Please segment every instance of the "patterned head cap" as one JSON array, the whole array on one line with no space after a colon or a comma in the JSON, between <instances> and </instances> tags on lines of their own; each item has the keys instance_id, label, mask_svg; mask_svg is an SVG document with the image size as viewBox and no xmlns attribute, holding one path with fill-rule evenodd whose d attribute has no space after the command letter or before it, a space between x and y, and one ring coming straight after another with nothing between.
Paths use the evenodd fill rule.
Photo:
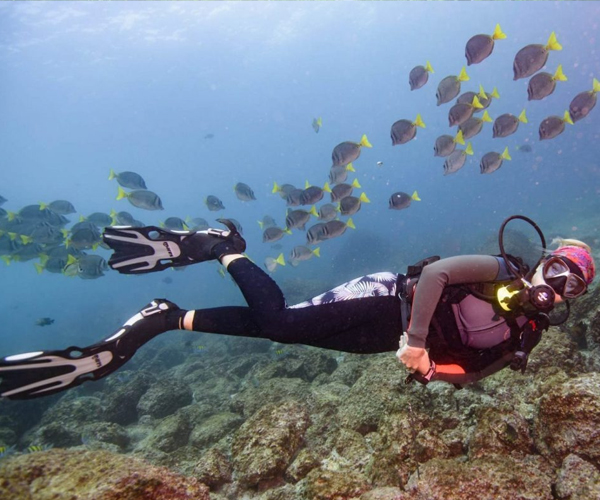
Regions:
<instances>
[{"instance_id":1,"label":"patterned head cap","mask_svg":"<svg viewBox=\"0 0 600 500\"><path fill-rule=\"evenodd\" d=\"M577 265L580 269L587 284L590 284L593 280L595 276L595 263L590 253L584 248L576 246L569 246L571 245L561 247L553 251L551 255L556 256L565 257Z\"/></svg>"}]
</instances>

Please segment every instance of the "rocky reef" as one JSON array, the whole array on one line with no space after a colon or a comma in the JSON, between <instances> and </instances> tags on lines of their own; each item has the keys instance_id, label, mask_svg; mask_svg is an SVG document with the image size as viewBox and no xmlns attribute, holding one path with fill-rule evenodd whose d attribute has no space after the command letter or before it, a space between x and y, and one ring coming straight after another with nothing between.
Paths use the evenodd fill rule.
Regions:
<instances>
[{"instance_id":1,"label":"rocky reef","mask_svg":"<svg viewBox=\"0 0 600 500\"><path fill-rule=\"evenodd\" d=\"M371 500L494 499L498 498L570 500L600 498L600 373L600 288L595 288L575 306L570 323L550 329L534 351L525 375L507 369L461 391L443 383L405 384L406 374L392 354L361 356L257 340L203 335L174 334L175 340L157 342L146 355L143 348L134 366L99 383L89 383L61 396L30 402L0 401L0 446L14 448L0 459L0 498L163 499L189 498L283 500ZM30 445L54 446L49 450L24 452ZM190 342L202 345L202 349L190 349ZM34 422L32 413L42 416Z\"/></svg>"}]
</instances>

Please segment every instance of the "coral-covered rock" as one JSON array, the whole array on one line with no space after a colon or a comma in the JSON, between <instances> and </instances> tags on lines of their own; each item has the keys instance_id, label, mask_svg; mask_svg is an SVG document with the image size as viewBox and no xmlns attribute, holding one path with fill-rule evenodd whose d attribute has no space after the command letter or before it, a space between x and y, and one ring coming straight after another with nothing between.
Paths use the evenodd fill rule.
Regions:
<instances>
[{"instance_id":1,"label":"coral-covered rock","mask_svg":"<svg viewBox=\"0 0 600 500\"><path fill-rule=\"evenodd\" d=\"M179 412L163 419L147 438L138 446L138 450L158 450L169 453L174 451L187 444L191 430L191 426L188 418L180 412Z\"/></svg>"},{"instance_id":2,"label":"coral-covered rock","mask_svg":"<svg viewBox=\"0 0 600 500\"><path fill-rule=\"evenodd\" d=\"M188 478L174 473L165 468L152 466L141 460L128 456L115 454L105 451L81 451L54 449L49 451L11 457L0 462L0 498L11 499L62 500L162 500L209 500L208 487L193 478Z\"/></svg>"},{"instance_id":3,"label":"coral-covered rock","mask_svg":"<svg viewBox=\"0 0 600 500\"><path fill-rule=\"evenodd\" d=\"M359 497L359 500L402 500L403 492L399 488L395 487L381 487L367 492L363 494ZM408 498L408 495L405 497Z\"/></svg>"},{"instance_id":4,"label":"coral-covered rock","mask_svg":"<svg viewBox=\"0 0 600 500\"><path fill-rule=\"evenodd\" d=\"M322 460L316 453L307 449L302 449L297 455L294 460L285 472L285 479L293 483L297 482L304 478L309 472L320 465Z\"/></svg>"},{"instance_id":5,"label":"coral-covered rock","mask_svg":"<svg viewBox=\"0 0 600 500\"><path fill-rule=\"evenodd\" d=\"M600 460L600 374L594 373L580 376L554 388L541 400L538 419L535 426L537 436L536 445L546 456L550 457L559 465L566 456L572 453L588 457L593 460Z\"/></svg>"},{"instance_id":6,"label":"coral-covered rock","mask_svg":"<svg viewBox=\"0 0 600 500\"><path fill-rule=\"evenodd\" d=\"M180 408L187 406L192 402L192 391L188 386L175 379L168 378L159 380L150 386L140 399L137 405L137 410L139 415L149 415L155 418L162 418L174 413Z\"/></svg>"},{"instance_id":7,"label":"coral-covered rock","mask_svg":"<svg viewBox=\"0 0 600 500\"><path fill-rule=\"evenodd\" d=\"M190 435L189 444L199 448L206 448L216 443L223 437L237 429L244 422L243 418L236 414L230 413L219 413L208 418L199 425L194 427Z\"/></svg>"},{"instance_id":8,"label":"coral-covered rock","mask_svg":"<svg viewBox=\"0 0 600 500\"><path fill-rule=\"evenodd\" d=\"M304 434L309 424L309 414L305 407L297 402L290 401L283 404L268 404L258 411L239 428L234 437L231 449L233 457L233 465L239 482L244 485L253 486L263 482L282 477L292 458L303 441Z\"/></svg>"},{"instance_id":9,"label":"coral-covered rock","mask_svg":"<svg viewBox=\"0 0 600 500\"><path fill-rule=\"evenodd\" d=\"M122 425L133 423L138 420L137 405L142 396L156 380L154 376L145 372L138 372L131 379L106 392L102 400L103 408L102 415L103 419L112 422Z\"/></svg>"},{"instance_id":10,"label":"coral-covered rock","mask_svg":"<svg viewBox=\"0 0 600 500\"><path fill-rule=\"evenodd\" d=\"M226 456L219 450L212 448L202 455L193 471L193 475L201 482L208 485L212 490L232 481L232 467Z\"/></svg>"},{"instance_id":11,"label":"coral-covered rock","mask_svg":"<svg viewBox=\"0 0 600 500\"><path fill-rule=\"evenodd\" d=\"M364 434L375 431L384 415L402 410L404 405L403 398L399 397L399 387L404 387L405 373L399 368L398 363L394 356L386 354L373 357L367 370L365 370L360 378L352 387L344 404L339 411L339 421L342 426Z\"/></svg>"},{"instance_id":12,"label":"coral-covered rock","mask_svg":"<svg viewBox=\"0 0 600 500\"><path fill-rule=\"evenodd\" d=\"M352 470L343 470L337 471L318 469L314 469L297 485L297 489L302 499L311 500L348 500L359 497L364 493L372 489L371 488L366 478L361 474Z\"/></svg>"},{"instance_id":13,"label":"coral-covered rock","mask_svg":"<svg viewBox=\"0 0 600 500\"><path fill-rule=\"evenodd\" d=\"M129 437L125 429L117 424L105 422L91 423L83 427L81 437L81 443L91 448L103 447L104 444L115 445L119 450L123 450L129 445Z\"/></svg>"},{"instance_id":14,"label":"coral-covered rock","mask_svg":"<svg viewBox=\"0 0 600 500\"><path fill-rule=\"evenodd\" d=\"M489 407L481 409L478 413L477 423L469 442L469 455L471 459L483 457L493 454L509 454L516 453L520 455L526 455L533 452L533 440L530 434L529 425L519 413L506 409Z\"/></svg>"},{"instance_id":15,"label":"coral-covered rock","mask_svg":"<svg viewBox=\"0 0 600 500\"><path fill-rule=\"evenodd\" d=\"M600 473L596 467L577 456L572 454L567 456L563 462L562 467L559 473L556 488L557 497L562 500L583 500L596 499L600 498Z\"/></svg>"},{"instance_id":16,"label":"coral-covered rock","mask_svg":"<svg viewBox=\"0 0 600 500\"><path fill-rule=\"evenodd\" d=\"M552 488L553 470L541 457L529 456L522 460L507 456L490 455L489 457L461 463L457 460L434 459L419 467L419 472L412 475L405 489L412 500L463 500L467 499L488 500L496 500L500 498L509 498L513 500L553 500Z\"/></svg>"},{"instance_id":17,"label":"coral-covered rock","mask_svg":"<svg viewBox=\"0 0 600 500\"><path fill-rule=\"evenodd\" d=\"M248 387L243 391L237 394L231 400L230 407L233 412L243 414L246 418L252 415L266 404L273 403L280 403L287 400L304 400L307 396L309 392L309 384L301 379L295 378L290 379L286 378L274 378L259 383L255 386Z\"/></svg>"},{"instance_id":18,"label":"coral-covered rock","mask_svg":"<svg viewBox=\"0 0 600 500\"><path fill-rule=\"evenodd\" d=\"M102 407L100 399L95 397L80 397L76 398L74 394L67 394L45 413L40 423L42 426L57 422L63 422L77 427L87 423L96 422L102 420Z\"/></svg>"}]
</instances>

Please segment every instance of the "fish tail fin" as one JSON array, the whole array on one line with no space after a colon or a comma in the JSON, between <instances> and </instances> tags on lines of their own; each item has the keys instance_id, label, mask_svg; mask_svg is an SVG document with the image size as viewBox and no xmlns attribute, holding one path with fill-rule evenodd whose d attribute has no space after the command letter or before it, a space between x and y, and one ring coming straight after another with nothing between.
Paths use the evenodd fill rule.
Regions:
<instances>
[{"instance_id":1,"label":"fish tail fin","mask_svg":"<svg viewBox=\"0 0 600 500\"><path fill-rule=\"evenodd\" d=\"M8 211L7 214L8 221L13 221L16 217L16 213L14 212Z\"/></svg>"},{"instance_id":2,"label":"fish tail fin","mask_svg":"<svg viewBox=\"0 0 600 500\"><path fill-rule=\"evenodd\" d=\"M506 34L502 31L500 25L498 24L497 23L493 34L492 37L495 40L500 39L504 39L506 38Z\"/></svg>"},{"instance_id":3,"label":"fish tail fin","mask_svg":"<svg viewBox=\"0 0 600 500\"><path fill-rule=\"evenodd\" d=\"M313 205L310 210L309 213L316 217L320 216L319 215L314 205Z\"/></svg>"},{"instance_id":4,"label":"fish tail fin","mask_svg":"<svg viewBox=\"0 0 600 500\"><path fill-rule=\"evenodd\" d=\"M476 94L473 98L472 105L474 108L479 109L483 109L483 105L480 102Z\"/></svg>"},{"instance_id":5,"label":"fish tail fin","mask_svg":"<svg viewBox=\"0 0 600 500\"><path fill-rule=\"evenodd\" d=\"M427 61L425 67L425 69L427 72L434 73L434 71L429 61Z\"/></svg>"},{"instance_id":6,"label":"fish tail fin","mask_svg":"<svg viewBox=\"0 0 600 500\"><path fill-rule=\"evenodd\" d=\"M594 92L595 93L600 92L600 81L597 80L599 79L594 78L593 81L593 87L592 92Z\"/></svg>"},{"instance_id":7,"label":"fish tail fin","mask_svg":"<svg viewBox=\"0 0 600 500\"><path fill-rule=\"evenodd\" d=\"M116 174L113 169L110 169L109 177L108 180L112 180L112 179L116 178Z\"/></svg>"},{"instance_id":8,"label":"fish tail fin","mask_svg":"<svg viewBox=\"0 0 600 500\"><path fill-rule=\"evenodd\" d=\"M562 65L559 65L554 75L553 74L553 79L557 81L566 81L568 80L562 69Z\"/></svg>"},{"instance_id":9,"label":"fish tail fin","mask_svg":"<svg viewBox=\"0 0 600 500\"><path fill-rule=\"evenodd\" d=\"M372 144L369 141L365 133L363 135L360 142L360 146L363 146L368 148L372 148Z\"/></svg>"},{"instance_id":10,"label":"fish tail fin","mask_svg":"<svg viewBox=\"0 0 600 500\"><path fill-rule=\"evenodd\" d=\"M524 108L520 114L519 113L518 120L522 123L528 123L528 121L526 115L526 111Z\"/></svg>"},{"instance_id":11,"label":"fish tail fin","mask_svg":"<svg viewBox=\"0 0 600 500\"><path fill-rule=\"evenodd\" d=\"M470 80L470 78L467 73L466 70L467 69L463 66L457 78L458 81L465 82Z\"/></svg>"},{"instance_id":12,"label":"fish tail fin","mask_svg":"<svg viewBox=\"0 0 600 500\"><path fill-rule=\"evenodd\" d=\"M411 199L415 201L422 201L418 194L419 193L415 190L411 196Z\"/></svg>"},{"instance_id":13,"label":"fish tail fin","mask_svg":"<svg viewBox=\"0 0 600 500\"><path fill-rule=\"evenodd\" d=\"M480 83L479 88L479 93L477 95L481 98L487 98L487 94L486 94L484 89L482 85Z\"/></svg>"},{"instance_id":14,"label":"fish tail fin","mask_svg":"<svg viewBox=\"0 0 600 500\"><path fill-rule=\"evenodd\" d=\"M312 249L312 253L318 257L320 257L320 247L318 247L313 250Z\"/></svg>"},{"instance_id":15,"label":"fish tail fin","mask_svg":"<svg viewBox=\"0 0 600 500\"><path fill-rule=\"evenodd\" d=\"M7 233L11 241L14 241L17 237L18 236L17 233L11 232L9 232Z\"/></svg>"},{"instance_id":16,"label":"fish tail fin","mask_svg":"<svg viewBox=\"0 0 600 500\"><path fill-rule=\"evenodd\" d=\"M0 258L7 264L5 265L10 265L11 261L11 257L8 255L1 255Z\"/></svg>"},{"instance_id":17,"label":"fish tail fin","mask_svg":"<svg viewBox=\"0 0 600 500\"><path fill-rule=\"evenodd\" d=\"M290 229L286 227L286 229L284 231L286 234L291 235L292 233Z\"/></svg>"},{"instance_id":18,"label":"fish tail fin","mask_svg":"<svg viewBox=\"0 0 600 500\"><path fill-rule=\"evenodd\" d=\"M567 111L569 110L565 111L563 117L563 121L572 125L574 124L573 120L571 118L569 111Z\"/></svg>"},{"instance_id":19,"label":"fish tail fin","mask_svg":"<svg viewBox=\"0 0 600 500\"><path fill-rule=\"evenodd\" d=\"M346 226L352 228L352 229L356 229L356 227L353 222L351 218L349 218L346 223Z\"/></svg>"},{"instance_id":20,"label":"fish tail fin","mask_svg":"<svg viewBox=\"0 0 600 500\"><path fill-rule=\"evenodd\" d=\"M465 144L462 130L459 129L459 130L454 138L454 142L458 144L463 145Z\"/></svg>"},{"instance_id":21,"label":"fish tail fin","mask_svg":"<svg viewBox=\"0 0 600 500\"><path fill-rule=\"evenodd\" d=\"M79 220L79 222L82 222L86 220L86 217L82 215L80 215Z\"/></svg>"},{"instance_id":22,"label":"fish tail fin","mask_svg":"<svg viewBox=\"0 0 600 500\"><path fill-rule=\"evenodd\" d=\"M40 261L40 263L44 266L45 266L49 259L49 256L46 254L42 253L39 255Z\"/></svg>"},{"instance_id":23,"label":"fish tail fin","mask_svg":"<svg viewBox=\"0 0 600 500\"><path fill-rule=\"evenodd\" d=\"M415 120L414 125L419 127L422 128L426 128L426 126L422 119L420 114L417 114L417 116Z\"/></svg>"},{"instance_id":24,"label":"fish tail fin","mask_svg":"<svg viewBox=\"0 0 600 500\"><path fill-rule=\"evenodd\" d=\"M352 163L348 163L345 168L348 171L352 172L356 172L356 170L354 168Z\"/></svg>"},{"instance_id":25,"label":"fish tail fin","mask_svg":"<svg viewBox=\"0 0 600 500\"><path fill-rule=\"evenodd\" d=\"M496 87L494 87L492 93L490 95L495 98L497 99L501 98L500 97L499 93Z\"/></svg>"},{"instance_id":26,"label":"fish tail fin","mask_svg":"<svg viewBox=\"0 0 600 500\"><path fill-rule=\"evenodd\" d=\"M471 143L472 142L469 142L465 150L465 154L469 155L473 155L474 153Z\"/></svg>"},{"instance_id":27,"label":"fish tail fin","mask_svg":"<svg viewBox=\"0 0 600 500\"><path fill-rule=\"evenodd\" d=\"M283 253L280 253L280 254L275 261L280 265L283 266L285 266L285 261Z\"/></svg>"},{"instance_id":28,"label":"fish tail fin","mask_svg":"<svg viewBox=\"0 0 600 500\"><path fill-rule=\"evenodd\" d=\"M332 192L328 182L327 182L324 184L323 191L330 193Z\"/></svg>"},{"instance_id":29,"label":"fish tail fin","mask_svg":"<svg viewBox=\"0 0 600 500\"><path fill-rule=\"evenodd\" d=\"M320 116L317 121L317 123L319 126L320 128L322 125L322 119Z\"/></svg>"},{"instance_id":30,"label":"fish tail fin","mask_svg":"<svg viewBox=\"0 0 600 500\"><path fill-rule=\"evenodd\" d=\"M370 203L370 200L364 192L362 194L361 192L360 198L359 196L360 201L366 203Z\"/></svg>"},{"instance_id":31,"label":"fish tail fin","mask_svg":"<svg viewBox=\"0 0 600 500\"><path fill-rule=\"evenodd\" d=\"M125 192L121 186L119 186L118 189L118 194L116 198L116 200L120 200L127 197L127 193Z\"/></svg>"},{"instance_id":32,"label":"fish tail fin","mask_svg":"<svg viewBox=\"0 0 600 500\"><path fill-rule=\"evenodd\" d=\"M362 187L357 179L355 178L352 183L352 186L355 188L360 188Z\"/></svg>"},{"instance_id":33,"label":"fish tail fin","mask_svg":"<svg viewBox=\"0 0 600 500\"><path fill-rule=\"evenodd\" d=\"M485 122L491 122L493 121L486 109L482 116L482 121Z\"/></svg>"},{"instance_id":34,"label":"fish tail fin","mask_svg":"<svg viewBox=\"0 0 600 500\"><path fill-rule=\"evenodd\" d=\"M509 154L508 149L508 145L504 150L502 154L501 155L502 159L506 160L510 160L512 159L510 155Z\"/></svg>"},{"instance_id":35,"label":"fish tail fin","mask_svg":"<svg viewBox=\"0 0 600 500\"><path fill-rule=\"evenodd\" d=\"M44 270L44 266L43 265L38 263L34 263L34 265L38 274L42 274L43 270Z\"/></svg>"},{"instance_id":36,"label":"fish tail fin","mask_svg":"<svg viewBox=\"0 0 600 500\"><path fill-rule=\"evenodd\" d=\"M554 31L550 34L546 47L549 50L553 50L558 51L562 50L562 45L557 41L557 37Z\"/></svg>"},{"instance_id":37,"label":"fish tail fin","mask_svg":"<svg viewBox=\"0 0 600 500\"><path fill-rule=\"evenodd\" d=\"M257 221L259 225L259 226L262 230L264 223L261 221Z\"/></svg>"},{"instance_id":38,"label":"fish tail fin","mask_svg":"<svg viewBox=\"0 0 600 500\"><path fill-rule=\"evenodd\" d=\"M305 188L303 189L306 189L310 187L311 185L308 181L307 179L305 182Z\"/></svg>"},{"instance_id":39,"label":"fish tail fin","mask_svg":"<svg viewBox=\"0 0 600 500\"><path fill-rule=\"evenodd\" d=\"M48 204L44 203L45 202L41 202L40 201L39 206L40 211L45 209L48 208Z\"/></svg>"},{"instance_id":40,"label":"fish tail fin","mask_svg":"<svg viewBox=\"0 0 600 500\"><path fill-rule=\"evenodd\" d=\"M19 235L20 238L23 244L28 244L32 243L33 239L29 236L25 235Z\"/></svg>"}]
</instances>

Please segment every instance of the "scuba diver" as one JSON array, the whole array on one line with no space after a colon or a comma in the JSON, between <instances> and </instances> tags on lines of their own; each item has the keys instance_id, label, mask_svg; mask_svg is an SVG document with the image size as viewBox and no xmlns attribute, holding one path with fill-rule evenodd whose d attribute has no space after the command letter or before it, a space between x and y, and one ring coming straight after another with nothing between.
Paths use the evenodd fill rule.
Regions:
<instances>
[{"instance_id":1,"label":"scuba diver","mask_svg":"<svg viewBox=\"0 0 600 500\"><path fill-rule=\"evenodd\" d=\"M232 223L226 219L219 219L229 230L169 231L155 227L106 227L103 239L115 251L108 262L111 267L123 274L140 274L212 260L219 260L238 285L249 306L186 310L165 299L155 299L128 320L110 337L88 347L32 352L0 358L0 396L12 399L28 399L56 393L111 374L126 363L142 345L158 335L175 329L238 336L264 338L281 343L300 344L360 354L394 352L409 371L407 382L446 381L458 387L479 380L508 366L515 370L525 371L529 354L551 323L548 314L557 303L582 296L595 276L595 267L589 246L577 240L562 240L558 249L546 253L530 271L519 258L505 254L502 237L505 225L512 219L522 219L534 226L546 248L544 237L535 223L524 216L513 216L505 220L500 230L500 256L468 255L445 258L432 257L408 268L406 275L383 272L355 279L303 303L287 307L283 294L275 282L261 269L243 255L246 244Z\"/></svg>"}]
</instances>

